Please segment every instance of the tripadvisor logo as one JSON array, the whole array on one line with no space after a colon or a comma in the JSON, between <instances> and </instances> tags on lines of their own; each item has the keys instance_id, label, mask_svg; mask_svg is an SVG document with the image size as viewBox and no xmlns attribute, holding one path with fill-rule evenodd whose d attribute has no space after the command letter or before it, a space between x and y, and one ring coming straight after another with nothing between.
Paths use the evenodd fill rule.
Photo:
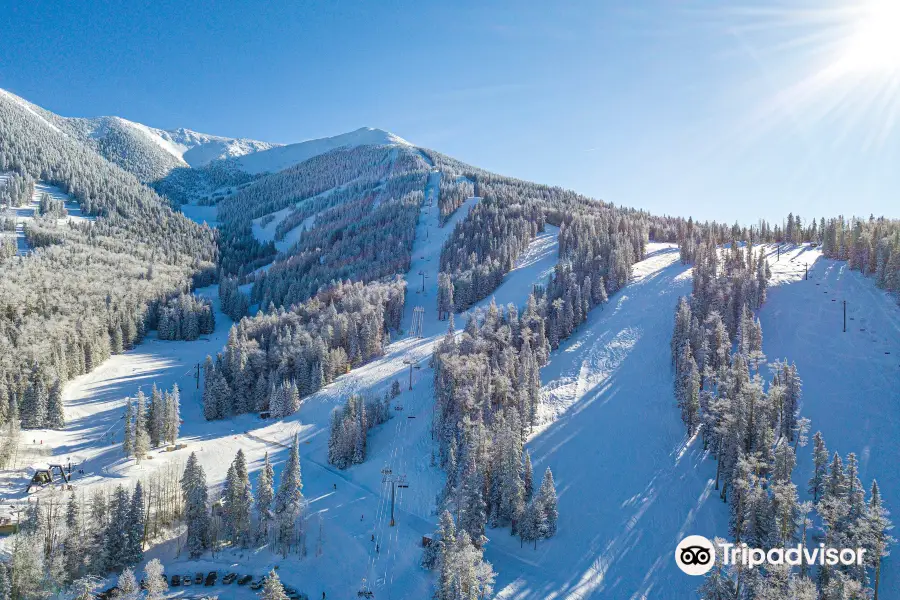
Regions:
<instances>
[{"instance_id":1,"label":"tripadvisor logo","mask_svg":"<svg viewBox=\"0 0 900 600\"><path fill-rule=\"evenodd\" d=\"M676 564L684 573L694 576L704 575L714 566L716 558L715 546L709 539L698 535L690 535L683 539L676 548L675 553Z\"/></svg>"},{"instance_id":2,"label":"tripadvisor logo","mask_svg":"<svg viewBox=\"0 0 900 600\"><path fill-rule=\"evenodd\" d=\"M752 568L763 564L798 566L802 564L813 565L862 565L866 548L832 548L820 543L818 547L808 548L801 544L791 547L778 547L767 550L750 547L746 544L721 543L719 549L724 566L741 564ZM675 553L676 564L684 573L694 576L705 575L716 563L716 546L707 538L697 535L692 535L683 539L676 548Z\"/></svg>"}]
</instances>

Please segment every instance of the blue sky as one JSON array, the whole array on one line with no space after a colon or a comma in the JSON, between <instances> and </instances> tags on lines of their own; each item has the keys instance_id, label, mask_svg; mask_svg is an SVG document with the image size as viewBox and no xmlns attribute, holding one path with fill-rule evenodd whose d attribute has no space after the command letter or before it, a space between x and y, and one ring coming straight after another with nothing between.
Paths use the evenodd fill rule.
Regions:
<instances>
[{"instance_id":1,"label":"blue sky","mask_svg":"<svg viewBox=\"0 0 900 600\"><path fill-rule=\"evenodd\" d=\"M780 220L790 210L805 217L855 213L900 216L894 190L900 189L900 136L893 129L893 67L823 79L815 77L833 60L833 43L820 40L843 35L847 0L823 2L759 2L728 7L720 2L561 2L548 11L546 3L386 2L284 2L250 3L159 2L133 3L14 2L6 7L0 26L0 86L64 116L117 115L153 126L285 142L332 135L367 125L388 129L409 140L494 171L544 183L564 186L614 203L664 213L751 223L760 217ZM835 14L807 16L825 7Z\"/></svg>"}]
</instances>

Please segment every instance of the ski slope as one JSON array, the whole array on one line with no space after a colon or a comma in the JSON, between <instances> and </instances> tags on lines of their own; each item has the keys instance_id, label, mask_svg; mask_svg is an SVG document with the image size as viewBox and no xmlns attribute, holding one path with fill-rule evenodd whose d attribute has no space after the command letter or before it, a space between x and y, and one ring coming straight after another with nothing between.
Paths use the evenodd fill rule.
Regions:
<instances>
[{"instance_id":1,"label":"ski slope","mask_svg":"<svg viewBox=\"0 0 900 600\"><path fill-rule=\"evenodd\" d=\"M17 244L17 255L26 255L30 251L25 234L25 224L34 219L37 214L41 197L46 194L55 200L61 200L64 204L68 214L63 220L69 222L77 222L94 221L95 217L83 215L80 204L58 187L41 181L37 181L30 203L17 207L8 207L0 216L16 219L15 235ZM0 186L4 186L10 174L0 174Z\"/></svg>"},{"instance_id":2,"label":"ski slope","mask_svg":"<svg viewBox=\"0 0 900 600\"><path fill-rule=\"evenodd\" d=\"M849 452L855 452L859 460L861 481L868 491L873 478L877 479L884 501L895 521L900 513L900 449L897 444L900 434L900 311L894 299L874 285L874 280L848 268L847 263L823 258L820 251L806 245L782 251L779 261L773 247L768 252L774 282L760 316L763 328L763 349L770 361L785 358L796 364L804 385L801 413L812 420L810 435L821 430L830 453L839 452L844 459ZM883 563L879 598L900 599L900 564L896 550ZM812 467L811 444L799 452L795 481L803 499L810 499L805 492ZM847 332L843 332L843 300L847 302ZM809 264L809 280L804 280L804 264Z\"/></svg>"},{"instance_id":3,"label":"ski slope","mask_svg":"<svg viewBox=\"0 0 900 600\"><path fill-rule=\"evenodd\" d=\"M544 426L529 441L536 478L548 465L553 471L559 497L559 531L554 538L523 549L507 529L490 531L486 555L499 573L496 589L498 598L690 598L700 581L678 571L673 558L674 547L687 534L715 535L727 531L727 511L713 491L714 463L704 460L701 444L688 442L673 399L669 346L674 308L680 295L690 292L690 269L680 264L677 247L650 243L646 259L634 265L634 282L610 298L609 305L592 311L587 321L552 355L550 364L541 371Z\"/></svg>"}]
</instances>

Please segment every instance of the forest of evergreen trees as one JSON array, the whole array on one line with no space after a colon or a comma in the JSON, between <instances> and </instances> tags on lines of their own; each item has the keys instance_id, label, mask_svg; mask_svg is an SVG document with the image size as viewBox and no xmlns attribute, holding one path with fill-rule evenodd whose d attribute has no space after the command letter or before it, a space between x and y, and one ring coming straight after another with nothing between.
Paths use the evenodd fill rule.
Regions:
<instances>
[{"instance_id":1,"label":"forest of evergreen trees","mask_svg":"<svg viewBox=\"0 0 900 600\"><path fill-rule=\"evenodd\" d=\"M5 184L0 185L0 204L4 207L17 207L22 206L30 202L35 189L35 180L26 173L22 174L15 172L9 174Z\"/></svg>"},{"instance_id":2,"label":"forest of evergreen trees","mask_svg":"<svg viewBox=\"0 0 900 600\"><path fill-rule=\"evenodd\" d=\"M384 282L356 283L347 282L335 284L304 303L294 305L290 310L273 308L233 325L225 349L214 360L208 357L205 369L204 409L207 419L219 419L246 412L275 410L272 416L284 416L293 413L302 398L316 391L350 369L383 355L391 330L398 330L403 312L405 284L401 278ZM279 399L273 408L272 398Z\"/></svg>"},{"instance_id":3,"label":"forest of evergreen trees","mask_svg":"<svg viewBox=\"0 0 900 600\"><path fill-rule=\"evenodd\" d=\"M27 240L36 249L28 258L7 256L2 262L3 276L0 280L0 427L14 414L20 415L24 427L62 426L50 392L76 376L89 371L114 353L130 347L144 336L154 318L147 304L212 277L217 256L214 231L197 225L171 210L167 203L132 176L48 124L5 94L0 97L0 172L17 172L23 181L40 180L58 186L80 203L83 213L98 217L94 222L58 224L55 219L34 219L27 228Z\"/></svg>"},{"instance_id":4,"label":"forest of evergreen trees","mask_svg":"<svg viewBox=\"0 0 900 600\"><path fill-rule=\"evenodd\" d=\"M391 406L392 392L387 392L383 400L376 398L367 399L358 395L351 395L346 401L343 407L333 409L331 417L331 424L328 448L328 462L342 470L353 464L361 464L366 459L367 437L369 429L386 422L391 418ZM399 384L395 388L399 391Z\"/></svg>"},{"instance_id":5,"label":"forest of evergreen trees","mask_svg":"<svg viewBox=\"0 0 900 600\"><path fill-rule=\"evenodd\" d=\"M693 291L689 302L681 298L676 311L671 352L675 369L675 394L689 437L699 430L704 445L717 464L715 487L730 509L730 534L734 541L765 550L797 544L813 547L819 540L829 547L867 549L866 563L859 566L802 566L798 573L787 567L728 569L717 563L699 591L704 600L783 597L811 600L819 598L861 598L877 591L881 561L892 541L887 532L890 527L876 482L872 482L868 501L858 476L859 470L855 453L848 454L846 468L836 452L831 462L820 432L814 438L814 472L808 483L814 501L799 502L797 487L792 481L798 448L807 445L810 421L800 416L802 384L795 365L779 361L770 364L771 379L766 381L763 371L767 359L762 352L762 327L753 315L765 300L768 265L761 250L755 256L751 245L733 243L720 251L712 240L699 243L681 254L694 254Z\"/></svg>"}]
</instances>

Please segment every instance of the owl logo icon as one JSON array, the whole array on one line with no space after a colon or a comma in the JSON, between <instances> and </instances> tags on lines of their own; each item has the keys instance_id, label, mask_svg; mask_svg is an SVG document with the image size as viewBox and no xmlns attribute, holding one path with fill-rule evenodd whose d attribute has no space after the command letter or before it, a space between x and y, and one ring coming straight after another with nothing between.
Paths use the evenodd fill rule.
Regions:
<instances>
[{"instance_id":1,"label":"owl logo icon","mask_svg":"<svg viewBox=\"0 0 900 600\"><path fill-rule=\"evenodd\" d=\"M675 562L684 573L694 576L704 575L714 566L716 557L715 547L713 543L705 537L697 535L692 535L683 539L677 546L675 552Z\"/></svg>"}]
</instances>

